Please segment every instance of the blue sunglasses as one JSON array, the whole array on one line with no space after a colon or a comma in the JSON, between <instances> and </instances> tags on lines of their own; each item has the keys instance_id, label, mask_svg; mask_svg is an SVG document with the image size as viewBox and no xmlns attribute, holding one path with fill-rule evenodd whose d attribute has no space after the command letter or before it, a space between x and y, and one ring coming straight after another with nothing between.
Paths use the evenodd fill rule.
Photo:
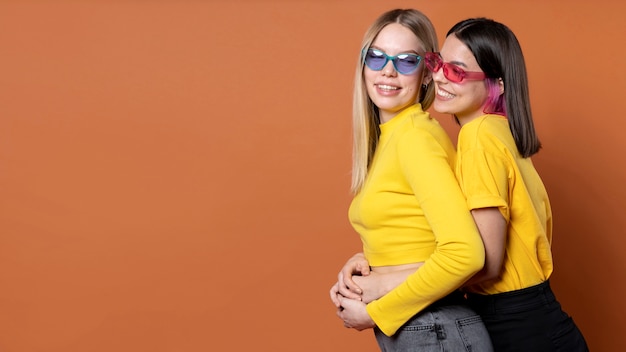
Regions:
<instances>
[{"instance_id":1,"label":"blue sunglasses","mask_svg":"<svg viewBox=\"0 0 626 352\"><path fill-rule=\"evenodd\" d=\"M397 72L401 74L406 75L413 73L417 68L422 58L421 56L414 54L404 53L393 56L388 55L379 49L369 48L364 54L364 62L372 71L380 71L386 66L389 61L392 61L394 67Z\"/></svg>"}]
</instances>

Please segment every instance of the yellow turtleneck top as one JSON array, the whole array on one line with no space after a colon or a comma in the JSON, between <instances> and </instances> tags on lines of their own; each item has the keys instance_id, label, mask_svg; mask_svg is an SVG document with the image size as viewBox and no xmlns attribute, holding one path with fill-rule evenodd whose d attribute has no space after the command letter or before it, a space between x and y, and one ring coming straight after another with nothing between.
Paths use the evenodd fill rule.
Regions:
<instances>
[{"instance_id":1,"label":"yellow turtleneck top","mask_svg":"<svg viewBox=\"0 0 626 352\"><path fill-rule=\"evenodd\" d=\"M458 288L484 266L484 246L453 171L455 160L455 149L445 131L435 120L417 104L407 108L389 121L380 125L381 135L363 187L353 200L349 210L349 218L354 228L361 236L364 253L371 266L387 266L423 262L422 266L400 285L381 298L367 304L367 311L376 324L386 335L391 336L410 318L431 304Z\"/></svg>"}]
</instances>

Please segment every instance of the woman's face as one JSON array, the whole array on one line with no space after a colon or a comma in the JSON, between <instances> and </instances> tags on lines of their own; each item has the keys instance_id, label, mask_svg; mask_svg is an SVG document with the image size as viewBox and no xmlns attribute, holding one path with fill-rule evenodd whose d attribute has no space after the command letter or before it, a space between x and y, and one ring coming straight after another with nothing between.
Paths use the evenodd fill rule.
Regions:
<instances>
[{"instance_id":1,"label":"woman's face","mask_svg":"<svg viewBox=\"0 0 626 352\"><path fill-rule=\"evenodd\" d=\"M381 123L387 122L403 109L417 102L424 72L424 65L421 61L417 69L408 75L400 74L396 71L390 59L382 70L375 71L364 65L364 79L369 97L379 109ZM370 47L380 50L390 56L394 56L403 53L417 54L423 56L424 52L422 42L409 29L398 23L393 23L383 27Z\"/></svg>"},{"instance_id":2,"label":"woman's face","mask_svg":"<svg viewBox=\"0 0 626 352\"><path fill-rule=\"evenodd\" d=\"M484 115L483 109L488 97L489 92L485 80L464 80L459 83L454 83L445 78L442 69L432 74L433 79L436 85L436 91L435 100L433 106L437 112L456 115L462 125L477 117ZM446 38L441 50L441 57L444 62L456 65L466 71L482 72L474 56L467 46L463 43L455 36L452 34Z\"/></svg>"}]
</instances>

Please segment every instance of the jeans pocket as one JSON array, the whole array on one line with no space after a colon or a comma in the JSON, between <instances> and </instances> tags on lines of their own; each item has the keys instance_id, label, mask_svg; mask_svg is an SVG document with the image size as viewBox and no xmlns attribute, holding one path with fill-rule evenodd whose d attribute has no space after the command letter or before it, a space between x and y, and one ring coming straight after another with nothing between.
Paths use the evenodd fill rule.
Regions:
<instances>
[{"instance_id":1,"label":"jeans pocket","mask_svg":"<svg viewBox=\"0 0 626 352\"><path fill-rule=\"evenodd\" d=\"M475 315L456 320L456 326L460 336L461 336L468 352L486 352L493 351L491 340L487 330L480 316L478 315Z\"/></svg>"}]
</instances>

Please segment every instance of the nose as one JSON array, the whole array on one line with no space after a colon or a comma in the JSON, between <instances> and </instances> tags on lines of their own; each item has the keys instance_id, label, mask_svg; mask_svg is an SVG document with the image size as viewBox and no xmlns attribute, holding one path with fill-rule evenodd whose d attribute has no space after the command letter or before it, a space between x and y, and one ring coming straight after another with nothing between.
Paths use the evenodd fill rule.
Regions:
<instances>
[{"instance_id":1,"label":"nose","mask_svg":"<svg viewBox=\"0 0 626 352\"><path fill-rule=\"evenodd\" d=\"M385 65L381 71L381 73L385 76L395 76L397 73L392 60L388 60L388 61Z\"/></svg>"},{"instance_id":2,"label":"nose","mask_svg":"<svg viewBox=\"0 0 626 352\"><path fill-rule=\"evenodd\" d=\"M443 69L440 69L434 72L431 71L432 75L433 81L440 82L444 81L445 77L443 73Z\"/></svg>"}]
</instances>

